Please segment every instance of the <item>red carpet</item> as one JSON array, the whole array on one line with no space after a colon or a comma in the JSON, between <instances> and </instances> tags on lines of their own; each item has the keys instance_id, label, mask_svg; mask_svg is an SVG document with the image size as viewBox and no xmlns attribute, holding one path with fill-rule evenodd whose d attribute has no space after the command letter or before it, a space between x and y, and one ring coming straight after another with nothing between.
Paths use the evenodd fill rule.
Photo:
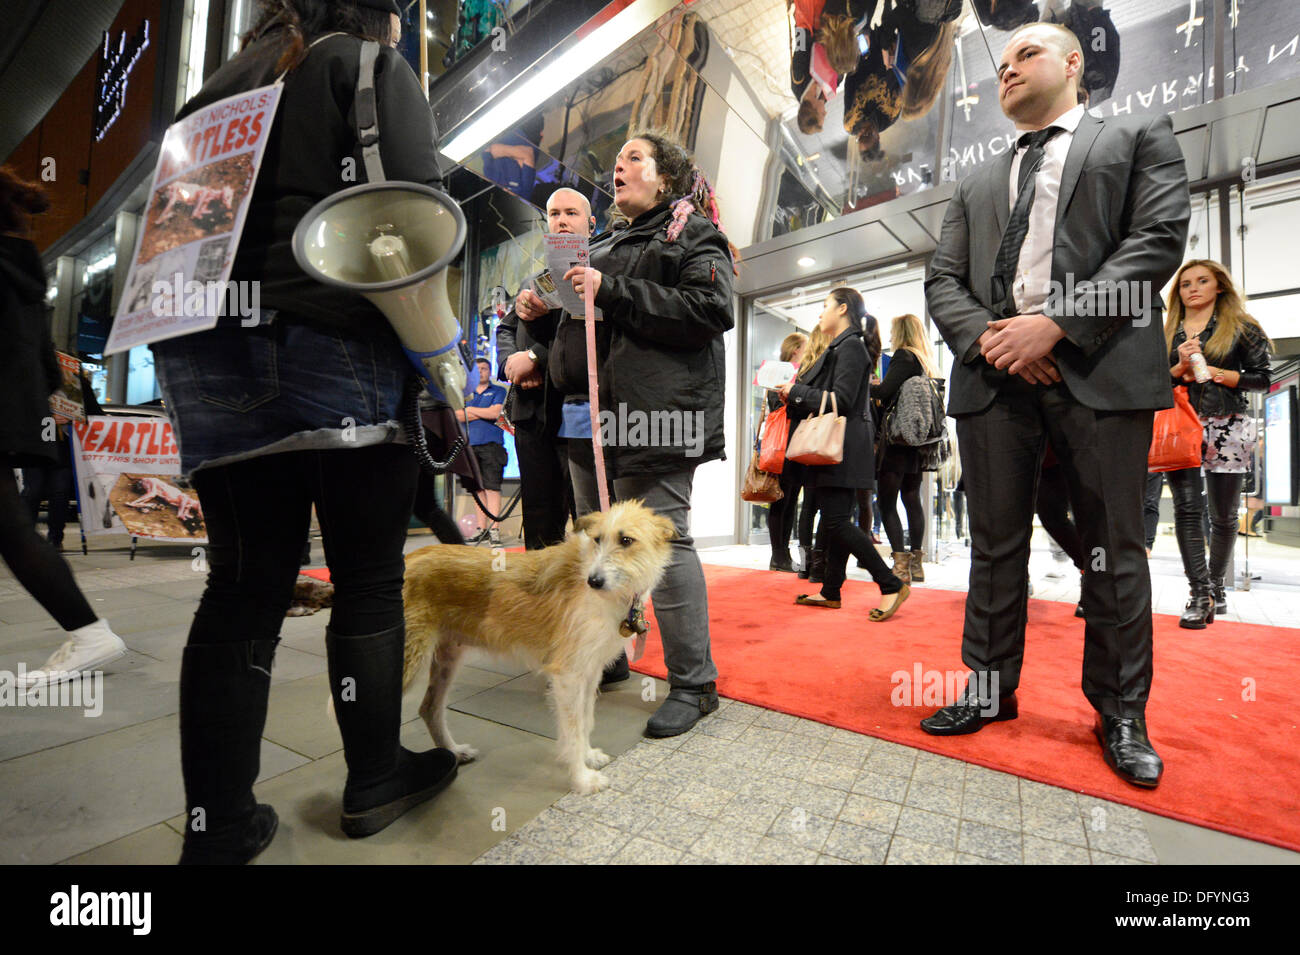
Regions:
<instances>
[{"instance_id":1,"label":"red carpet","mask_svg":"<svg viewBox=\"0 0 1300 955\"><path fill-rule=\"evenodd\" d=\"M901 682L892 676L902 670L913 683L915 670L965 673L959 652L965 593L917 587L895 619L878 625L866 621L866 613L880 601L876 586L851 580L843 587L844 607L836 611L794 606L793 595L818 589L788 574L706 565L713 655L719 671L718 690L724 696L1114 801L1168 817L1300 851L1300 733L1295 716L1295 688L1300 686L1300 630L1218 621L1202 632L1179 629L1176 616L1155 615L1154 684L1147 711L1151 741L1165 762L1165 774L1154 792L1121 782L1104 763L1092 729L1094 712L1080 691L1084 622L1073 617L1073 604L1031 599L1028 641L1018 698L1021 716L965 737L932 737L919 730L918 721L934 712L922 688L910 690L907 706L892 704ZM632 669L661 678L667 675L654 622L644 657ZM327 569L303 570L304 574L328 581Z\"/></svg>"},{"instance_id":2,"label":"red carpet","mask_svg":"<svg viewBox=\"0 0 1300 955\"><path fill-rule=\"evenodd\" d=\"M917 588L895 619L881 624L868 623L865 615L880 599L875 585L848 581L842 610L795 607L794 594L818 589L788 574L706 565L713 656L719 670L718 691L725 696L1111 800L1176 819L1300 851L1300 734L1297 730L1295 692L1300 683L1298 630L1218 621L1202 632L1179 629L1176 616L1155 616L1154 686L1147 710L1151 740L1166 764L1162 783L1150 792L1120 781L1105 764L1092 731L1093 711L1080 690L1084 625L1068 603L1031 600L1029 632L1019 695L1020 717L963 737L932 737L919 730L918 721L937 707L890 703L901 681L890 680L895 671L965 671L959 655L964 593ZM644 656L633 669L661 678L666 674L654 626Z\"/></svg>"}]
</instances>

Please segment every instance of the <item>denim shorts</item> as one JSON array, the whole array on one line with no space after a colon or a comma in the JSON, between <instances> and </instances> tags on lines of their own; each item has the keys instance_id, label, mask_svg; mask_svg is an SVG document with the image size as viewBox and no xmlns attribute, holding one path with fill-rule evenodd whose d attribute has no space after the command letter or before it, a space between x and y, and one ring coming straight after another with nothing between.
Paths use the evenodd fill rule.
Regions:
<instances>
[{"instance_id":1,"label":"denim shorts","mask_svg":"<svg viewBox=\"0 0 1300 955\"><path fill-rule=\"evenodd\" d=\"M182 474L273 453L315 449L345 449L392 442L406 443L399 421L405 384L416 373L386 325L370 338L354 338L299 322L281 312L273 320L250 327L224 320L216 328L153 344L156 377L180 447Z\"/></svg>"}]
</instances>

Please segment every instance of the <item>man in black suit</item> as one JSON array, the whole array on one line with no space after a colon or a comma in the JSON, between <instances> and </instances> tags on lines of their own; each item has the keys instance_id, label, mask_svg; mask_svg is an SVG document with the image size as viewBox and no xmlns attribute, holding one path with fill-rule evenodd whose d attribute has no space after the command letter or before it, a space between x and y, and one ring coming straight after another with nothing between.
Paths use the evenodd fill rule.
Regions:
<instances>
[{"instance_id":1,"label":"man in black suit","mask_svg":"<svg viewBox=\"0 0 1300 955\"><path fill-rule=\"evenodd\" d=\"M515 429L515 442L521 480L523 530L526 550L538 549L563 542L569 514L567 456L557 435L559 429L561 396L546 384L548 351L560 313L549 309L530 288L524 287L498 327L497 338L501 377L511 382L513 397L508 416ZM574 189L562 187L553 192L547 201L547 231L553 234L573 234L589 236L595 221L588 200Z\"/></svg>"},{"instance_id":2,"label":"man in black suit","mask_svg":"<svg viewBox=\"0 0 1300 955\"><path fill-rule=\"evenodd\" d=\"M1190 206L1184 162L1167 115L1096 119L1084 112L1078 93L1084 58L1074 34L1058 25L1039 23L1017 29L1005 48L998 71L1000 102L1020 138L998 161L962 180L948 208L926 283L928 309L954 355L949 412L956 419L971 525L972 561L963 635L963 661L975 672L962 699L922 721L922 729L937 736L975 732L989 722L1013 718L1024 647L1029 544L1039 462L1049 438L1067 478L1088 560L1081 600L1087 612L1082 687L1097 713L1096 732L1108 765L1132 784L1154 788L1164 767L1146 737L1145 710L1152 674L1151 590L1143 536L1142 505L1154 410L1172 406L1159 293L1184 256Z\"/></svg>"}]
</instances>

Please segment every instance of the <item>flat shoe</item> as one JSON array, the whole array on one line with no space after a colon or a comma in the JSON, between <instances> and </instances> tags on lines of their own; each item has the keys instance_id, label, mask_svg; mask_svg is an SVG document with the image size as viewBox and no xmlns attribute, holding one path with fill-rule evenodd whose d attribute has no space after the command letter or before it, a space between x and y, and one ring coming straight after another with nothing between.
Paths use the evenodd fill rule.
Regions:
<instances>
[{"instance_id":1,"label":"flat shoe","mask_svg":"<svg viewBox=\"0 0 1300 955\"><path fill-rule=\"evenodd\" d=\"M873 622L882 622L891 618L898 610L910 594L910 585L904 584L901 590L895 594L897 598L894 604L887 610L883 611L879 608L873 609L869 615L869 619Z\"/></svg>"},{"instance_id":2,"label":"flat shoe","mask_svg":"<svg viewBox=\"0 0 1300 955\"><path fill-rule=\"evenodd\" d=\"M818 607L829 609L840 609L842 601L838 600L814 599L814 595L802 594L796 597L795 603L798 605Z\"/></svg>"}]
</instances>

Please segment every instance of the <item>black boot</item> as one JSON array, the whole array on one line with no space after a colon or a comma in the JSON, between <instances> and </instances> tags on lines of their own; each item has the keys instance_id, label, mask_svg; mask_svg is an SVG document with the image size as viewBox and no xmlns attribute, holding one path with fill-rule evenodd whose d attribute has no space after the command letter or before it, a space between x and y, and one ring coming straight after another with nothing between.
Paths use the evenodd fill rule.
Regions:
<instances>
[{"instance_id":1,"label":"black boot","mask_svg":"<svg viewBox=\"0 0 1300 955\"><path fill-rule=\"evenodd\" d=\"M1186 608L1179 621L1179 626L1186 629L1204 629L1213 622L1215 614L1215 602L1211 587L1207 584L1194 585Z\"/></svg>"},{"instance_id":2,"label":"black boot","mask_svg":"<svg viewBox=\"0 0 1300 955\"><path fill-rule=\"evenodd\" d=\"M812 583L818 583L823 582L826 570L826 552L822 549L817 549L812 552L808 580Z\"/></svg>"},{"instance_id":3,"label":"black boot","mask_svg":"<svg viewBox=\"0 0 1300 955\"><path fill-rule=\"evenodd\" d=\"M1221 575L1220 577L1212 578L1211 584L1212 586L1212 593L1214 600L1214 611L1216 616L1220 616L1227 613L1226 594L1224 579Z\"/></svg>"},{"instance_id":4,"label":"black boot","mask_svg":"<svg viewBox=\"0 0 1300 955\"><path fill-rule=\"evenodd\" d=\"M606 666L603 671L599 686L602 688L626 681L630 676L630 669L626 651Z\"/></svg>"},{"instance_id":5,"label":"black boot","mask_svg":"<svg viewBox=\"0 0 1300 955\"><path fill-rule=\"evenodd\" d=\"M404 625L383 632L359 636L342 636L327 628L326 637L330 683L348 769L341 822L344 834L357 839L381 831L410 809L442 791L458 774L458 759L450 750L439 748L416 754L399 745L402 673L404 649Z\"/></svg>"},{"instance_id":6,"label":"black boot","mask_svg":"<svg viewBox=\"0 0 1300 955\"><path fill-rule=\"evenodd\" d=\"M769 566L769 570L788 572L794 572L795 568L788 550L783 553L773 553L770 559Z\"/></svg>"},{"instance_id":7,"label":"black boot","mask_svg":"<svg viewBox=\"0 0 1300 955\"><path fill-rule=\"evenodd\" d=\"M279 823L272 807L256 803L251 789L259 771L260 745L266 715L275 640L188 645L183 652L180 681L180 723L182 769L186 795L186 830L180 864L246 864L270 844Z\"/></svg>"},{"instance_id":8,"label":"black boot","mask_svg":"<svg viewBox=\"0 0 1300 955\"><path fill-rule=\"evenodd\" d=\"M800 565L797 576L801 579L808 579L810 571L810 553L808 548L801 546L799 547L800 561Z\"/></svg>"}]
</instances>

